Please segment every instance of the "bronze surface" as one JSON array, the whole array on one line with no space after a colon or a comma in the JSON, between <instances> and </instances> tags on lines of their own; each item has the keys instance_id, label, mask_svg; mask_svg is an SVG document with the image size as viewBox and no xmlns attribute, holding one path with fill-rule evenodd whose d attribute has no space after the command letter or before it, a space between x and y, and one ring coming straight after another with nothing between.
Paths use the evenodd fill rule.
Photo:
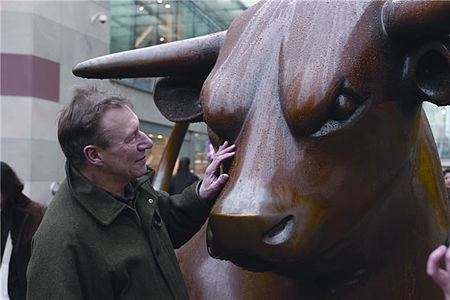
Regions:
<instances>
[{"instance_id":1,"label":"bronze surface","mask_svg":"<svg viewBox=\"0 0 450 300\"><path fill-rule=\"evenodd\" d=\"M230 179L213 208L208 225L177 252L192 299L246 299L369 299L444 299L441 291L425 274L427 255L447 238L449 227L447 197L436 147L421 104L425 100L438 105L450 105L450 1L260 1L235 20L228 31L214 67L204 83L204 76L208 69L186 68L189 64L184 62L177 73L178 55L188 62L191 54L195 66L202 65L201 54L191 50L207 42L185 42L175 49L170 44L142 49L144 54L137 65L131 52L116 55L112 66L99 58L82 72L91 76L130 76L134 73L160 77L186 77L189 72L202 84L200 99L204 120L208 126L211 140L216 146L225 140L237 144L236 156L232 163L223 167L230 175ZM168 87L176 89L175 83L187 84L185 80L170 80ZM216 50L209 48L208 53L216 53L221 45L214 36ZM216 59L209 55L205 63L208 67ZM92 75L91 69L101 70L100 75ZM157 60L160 52L165 52L165 59ZM132 71L122 71L133 65Z\"/></svg>"}]
</instances>

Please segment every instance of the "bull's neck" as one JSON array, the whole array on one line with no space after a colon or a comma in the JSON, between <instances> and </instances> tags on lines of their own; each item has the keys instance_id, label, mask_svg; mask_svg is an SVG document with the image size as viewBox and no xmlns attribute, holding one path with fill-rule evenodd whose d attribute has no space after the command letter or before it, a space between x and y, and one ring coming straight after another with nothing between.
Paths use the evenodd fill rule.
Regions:
<instances>
[{"instance_id":1,"label":"bull's neck","mask_svg":"<svg viewBox=\"0 0 450 300\"><path fill-rule=\"evenodd\" d=\"M401 169L392 183L392 191L389 198L383 199L382 203L370 212L352 232L338 244L316 257L308 258L302 268L305 272L292 269L292 273L287 275L309 287L313 294L320 295L318 299L398 299L423 299L427 298L423 291L436 291L434 299L440 299L440 294L426 275L425 271L426 259L434 247L444 243L448 233L444 233L435 221L429 221L434 212L429 199L421 199L406 181L411 180L412 164ZM399 293L398 286L403 286L403 294L399 294L395 298L392 293ZM375 296L372 291L380 291ZM373 220L380 220L376 225Z\"/></svg>"}]
</instances>

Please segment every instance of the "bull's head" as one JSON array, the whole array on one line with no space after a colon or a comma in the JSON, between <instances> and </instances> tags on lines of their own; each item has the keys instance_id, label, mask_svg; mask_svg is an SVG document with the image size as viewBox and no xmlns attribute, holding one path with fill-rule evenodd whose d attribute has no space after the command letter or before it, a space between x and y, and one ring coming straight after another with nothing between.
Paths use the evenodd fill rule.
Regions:
<instances>
[{"instance_id":1,"label":"bull's head","mask_svg":"<svg viewBox=\"0 0 450 300\"><path fill-rule=\"evenodd\" d=\"M212 210L207 235L209 252L212 256L229 260L251 270L273 270L288 274L302 264L314 264L314 269L325 263L337 269L342 266L333 262L353 263L357 260L374 263L383 255L376 250L394 248L410 229L427 235L423 239L435 244L448 232L448 219L445 193L434 143L421 108L422 100L441 105L450 104L450 57L449 48L450 18L450 1L337 2L275 1L261 1L234 21L227 33L225 41L213 69L209 74L225 34L220 34L114 55L81 64L73 71L80 76L108 78L114 77L169 76L156 86L155 99L164 106L163 113L174 121L197 120L201 110L212 141L217 147L225 139L238 145L235 161L225 167L230 175L230 180ZM187 109L176 111L180 101L188 107L194 106L198 109L187 113Z\"/></svg>"}]
</instances>

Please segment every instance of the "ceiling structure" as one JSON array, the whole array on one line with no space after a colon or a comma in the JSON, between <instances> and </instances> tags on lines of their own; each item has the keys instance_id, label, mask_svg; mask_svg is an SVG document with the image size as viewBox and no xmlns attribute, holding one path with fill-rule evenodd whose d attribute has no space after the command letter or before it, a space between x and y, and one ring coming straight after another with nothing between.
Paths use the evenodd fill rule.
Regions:
<instances>
[{"instance_id":1,"label":"ceiling structure","mask_svg":"<svg viewBox=\"0 0 450 300\"><path fill-rule=\"evenodd\" d=\"M193 37L227 29L234 18L241 14L245 10L259 0L136 0L132 1L126 0L112 0L111 5L111 52L116 52L153 45L160 43Z\"/></svg>"}]
</instances>

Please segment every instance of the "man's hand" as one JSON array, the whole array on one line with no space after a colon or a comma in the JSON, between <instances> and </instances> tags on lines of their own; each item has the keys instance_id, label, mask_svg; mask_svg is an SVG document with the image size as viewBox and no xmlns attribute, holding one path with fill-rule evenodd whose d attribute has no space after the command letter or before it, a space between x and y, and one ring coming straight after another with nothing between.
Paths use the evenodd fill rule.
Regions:
<instances>
[{"instance_id":1,"label":"man's hand","mask_svg":"<svg viewBox=\"0 0 450 300\"><path fill-rule=\"evenodd\" d=\"M450 249L444 246L440 246L432 252L429 256L427 264L427 273L441 288L445 294L446 300L450 300ZM445 268L440 267L441 262L444 262Z\"/></svg>"},{"instance_id":2,"label":"man's hand","mask_svg":"<svg viewBox=\"0 0 450 300\"><path fill-rule=\"evenodd\" d=\"M229 177L228 174L220 174L220 167L221 163L228 159L232 158L235 154L235 145L228 146L228 142L226 140L223 145L220 146L211 163L207 168L202 182L199 189L199 197L203 200L209 202L214 201L228 180Z\"/></svg>"}]
</instances>

